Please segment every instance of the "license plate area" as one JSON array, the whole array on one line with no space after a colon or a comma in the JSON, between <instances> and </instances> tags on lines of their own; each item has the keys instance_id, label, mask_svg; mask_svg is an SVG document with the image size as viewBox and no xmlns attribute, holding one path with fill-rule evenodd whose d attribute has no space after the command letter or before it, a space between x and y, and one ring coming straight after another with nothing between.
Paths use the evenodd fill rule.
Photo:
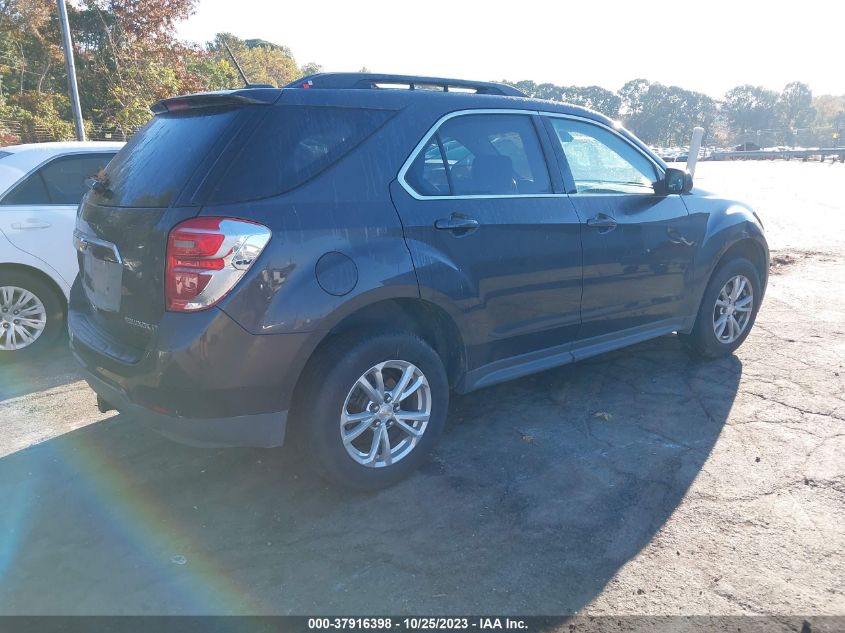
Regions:
<instances>
[{"instance_id":1,"label":"license plate area","mask_svg":"<svg viewBox=\"0 0 845 633\"><path fill-rule=\"evenodd\" d=\"M94 308L109 312L118 312L121 304L123 265L120 255L115 245L104 241L82 235L77 232L75 239L77 249L81 255L81 275L83 288L89 301Z\"/></svg>"}]
</instances>

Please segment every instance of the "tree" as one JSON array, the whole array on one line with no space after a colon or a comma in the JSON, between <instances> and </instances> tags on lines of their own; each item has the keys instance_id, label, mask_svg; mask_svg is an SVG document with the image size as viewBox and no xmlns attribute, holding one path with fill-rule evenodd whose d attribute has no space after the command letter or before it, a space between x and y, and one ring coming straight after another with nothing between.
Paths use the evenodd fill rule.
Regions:
<instances>
[{"instance_id":1,"label":"tree","mask_svg":"<svg viewBox=\"0 0 845 633\"><path fill-rule=\"evenodd\" d=\"M48 0L0 0L0 67L3 71L4 87L8 93L32 90L38 92L56 90L62 82L63 72L63 55L58 36L58 21L55 15L55 3Z\"/></svg>"},{"instance_id":2,"label":"tree","mask_svg":"<svg viewBox=\"0 0 845 633\"><path fill-rule=\"evenodd\" d=\"M83 114L87 126L111 127L129 134L150 119L149 105L166 97L204 90L219 90L241 87L243 83L223 43L229 44L250 82L282 86L306 74L315 74L323 69L313 61L299 67L289 47L260 39L243 39L222 32L203 46L179 41L175 25L192 14L199 0L77 0L68 3L68 15L74 44ZM567 86L523 80L511 84L531 97L576 104L618 118L648 143L667 145L686 144L692 128L701 124L712 138L727 143L738 131L779 128L783 139L796 140L791 130L816 126L815 135L802 131L802 141L829 142L830 129L845 127L845 96L823 95L814 99L808 86L800 82L789 83L780 95L759 86L741 85L727 92L721 107L707 95L638 78L625 83L616 94L599 86ZM55 0L0 0L0 141L36 140L45 136L72 138L71 113L67 97L67 81Z\"/></svg>"},{"instance_id":3,"label":"tree","mask_svg":"<svg viewBox=\"0 0 845 633\"><path fill-rule=\"evenodd\" d=\"M253 38L244 40L243 41L247 48L251 49L260 47L264 48L268 48L280 51L289 57L293 57L292 51L288 46L280 45L261 39Z\"/></svg>"},{"instance_id":4,"label":"tree","mask_svg":"<svg viewBox=\"0 0 845 633\"><path fill-rule=\"evenodd\" d=\"M16 96L14 103L18 121L21 127L21 135L25 138L40 141L56 139L66 140L75 139L75 130L69 114L70 108L69 99L67 95L59 93L40 93L36 91L25 91Z\"/></svg>"},{"instance_id":5,"label":"tree","mask_svg":"<svg viewBox=\"0 0 845 633\"><path fill-rule=\"evenodd\" d=\"M73 127L69 126L70 112L68 100L64 96L67 90L63 53L60 43L56 5L49 0L0 0L0 79L7 96L0 95L0 117L16 120L24 139L73 138ZM15 141L18 136L7 129L2 135L5 141Z\"/></svg>"},{"instance_id":6,"label":"tree","mask_svg":"<svg viewBox=\"0 0 845 633\"><path fill-rule=\"evenodd\" d=\"M300 67L300 73L304 76L315 74L322 72L322 66L319 64L313 62L309 62Z\"/></svg>"},{"instance_id":7,"label":"tree","mask_svg":"<svg viewBox=\"0 0 845 633\"><path fill-rule=\"evenodd\" d=\"M189 72L201 80L200 91L217 91L241 87L243 83L232 61L226 58L204 54L198 54L189 63Z\"/></svg>"},{"instance_id":8,"label":"tree","mask_svg":"<svg viewBox=\"0 0 845 633\"><path fill-rule=\"evenodd\" d=\"M151 117L149 106L159 99L192 92L240 87L242 83L234 64L222 44L224 40L230 44L251 82L284 85L308 72L319 72L319 65L309 64L300 69L288 47L259 39L242 40L229 34L219 34L205 47L180 41L175 30L177 23L194 13L197 0L77 0L67 5L76 61L81 103L86 126L116 128L119 133L130 134ZM73 138L71 113L67 97L67 79L55 0L0 0L0 119L12 121L12 125L1 124L0 139L4 142Z\"/></svg>"},{"instance_id":9,"label":"tree","mask_svg":"<svg viewBox=\"0 0 845 633\"><path fill-rule=\"evenodd\" d=\"M283 86L302 76L302 72L297 65L289 48L261 40L242 40L229 33L219 33L207 46L207 50L217 62L231 60L224 44L228 44L250 83L263 83L278 86ZM241 86L242 82L233 66L235 74L229 87Z\"/></svg>"},{"instance_id":10,"label":"tree","mask_svg":"<svg viewBox=\"0 0 845 633\"><path fill-rule=\"evenodd\" d=\"M0 147L21 143L20 130L17 125L14 125L24 112L14 106L9 105L5 97L0 93Z\"/></svg>"},{"instance_id":11,"label":"tree","mask_svg":"<svg viewBox=\"0 0 845 633\"><path fill-rule=\"evenodd\" d=\"M786 130L793 130L809 126L815 118L815 111L812 105L812 92L806 84L797 81L787 84L781 94L777 104L777 108L780 125Z\"/></svg>"},{"instance_id":12,"label":"tree","mask_svg":"<svg viewBox=\"0 0 845 633\"><path fill-rule=\"evenodd\" d=\"M821 95L813 98L812 105L816 115L814 125L820 127L829 127L833 125L833 121L839 116L845 116L845 95Z\"/></svg>"},{"instance_id":13,"label":"tree","mask_svg":"<svg viewBox=\"0 0 845 633\"><path fill-rule=\"evenodd\" d=\"M559 86L549 83L537 84L530 80L524 80L516 82L510 82L504 79L503 83L512 85L530 97L570 103L595 110L613 118L618 117L621 101L619 96L610 91L598 86L581 87L577 86Z\"/></svg>"},{"instance_id":14,"label":"tree","mask_svg":"<svg viewBox=\"0 0 845 633\"><path fill-rule=\"evenodd\" d=\"M738 131L743 132L747 130L764 130L771 129L776 123L778 96L776 92L764 89L763 87L746 84L732 89L727 92L722 106L722 111L730 124Z\"/></svg>"},{"instance_id":15,"label":"tree","mask_svg":"<svg viewBox=\"0 0 845 633\"><path fill-rule=\"evenodd\" d=\"M626 82L618 92L621 102L621 108L622 114L631 117L641 114L643 105L642 102L644 97L650 86L650 82L645 79L639 78Z\"/></svg>"},{"instance_id":16,"label":"tree","mask_svg":"<svg viewBox=\"0 0 845 633\"><path fill-rule=\"evenodd\" d=\"M149 105L156 101L177 94L202 89L202 80L191 73L192 63L200 53L199 49L182 44L176 36L175 24L193 13L197 0L84 0L79 14L74 22L77 32L74 39L78 41L78 63L83 111L101 121L106 121L128 134L150 119Z\"/></svg>"},{"instance_id":17,"label":"tree","mask_svg":"<svg viewBox=\"0 0 845 633\"><path fill-rule=\"evenodd\" d=\"M734 130L727 120L725 116L719 114L714 119L713 123L706 130L707 143L721 147L725 147L732 144L736 136Z\"/></svg>"},{"instance_id":18,"label":"tree","mask_svg":"<svg viewBox=\"0 0 845 633\"><path fill-rule=\"evenodd\" d=\"M688 141L694 127L701 126L706 130L712 126L718 113L716 101L704 94L686 90L676 86L668 86L658 83L652 83L642 94L636 93L636 100L629 100L630 111L625 117L625 124L646 142L658 145L682 145Z\"/></svg>"},{"instance_id":19,"label":"tree","mask_svg":"<svg viewBox=\"0 0 845 633\"><path fill-rule=\"evenodd\" d=\"M504 80L501 82L510 85L520 90L524 93L530 97L535 97L536 85L533 81L529 80L524 80L516 82L512 82L507 80Z\"/></svg>"},{"instance_id":20,"label":"tree","mask_svg":"<svg viewBox=\"0 0 845 633\"><path fill-rule=\"evenodd\" d=\"M569 103L582 106L602 113L611 118L618 118L622 100L619 96L608 90L597 86L578 87L576 86L568 86L562 88L560 92L560 100Z\"/></svg>"}]
</instances>

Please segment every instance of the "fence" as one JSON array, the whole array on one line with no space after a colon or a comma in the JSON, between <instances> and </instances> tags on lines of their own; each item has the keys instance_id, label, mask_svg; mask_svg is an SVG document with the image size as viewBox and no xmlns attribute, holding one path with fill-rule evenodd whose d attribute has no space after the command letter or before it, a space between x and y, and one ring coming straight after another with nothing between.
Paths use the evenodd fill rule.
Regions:
<instances>
[{"instance_id":1,"label":"fence","mask_svg":"<svg viewBox=\"0 0 845 633\"><path fill-rule=\"evenodd\" d=\"M816 160L824 163L828 158L833 162L845 162L845 148L815 148L811 149L803 149L731 151L715 151L704 160L772 160L781 159L789 161L794 159L803 161Z\"/></svg>"},{"instance_id":2,"label":"fence","mask_svg":"<svg viewBox=\"0 0 845 633\"><path fill-rule=\"evenodd\" d=\"M765 148L774 147L809 147L837 147L843 144L842 134L843 130L837 127L829 126L825 127L815 127L799 128L787 130L783 129L746 130L734 136L733 146L743 145L749 147Z\"/></svg>"},{"instance_id":3,"label":"fence","mask_svg":"<svg viewBox=\"0 0 845 633\"><path fill-rule=\"evenodd\" d=\"M43 126L35 124L23 124L19 121L0 119L0 146L32 142L41 142L74 140L75 137L57 134L55 131ZM111 126L86 123L86 139L94 141L126 141L136 130L127 131Z\"/></svg>"}]
</instances>

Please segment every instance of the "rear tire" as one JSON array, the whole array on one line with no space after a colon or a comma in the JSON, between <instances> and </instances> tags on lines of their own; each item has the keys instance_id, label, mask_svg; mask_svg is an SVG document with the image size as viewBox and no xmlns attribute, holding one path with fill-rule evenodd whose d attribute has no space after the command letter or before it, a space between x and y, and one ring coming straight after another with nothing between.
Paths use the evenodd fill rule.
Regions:
<instances>
[{"instance_id":1,"label":"rear tire","mask_svg":"<svg viewBox=\"0 0 845 633\"><path fill-rule=\"evenodd\" d=\"M695 324L690 334L680 336L689 351L694 355L707 358L717 358L730 355L745 341L756 319L762 297L762 286L758 270L748 259L737 257L721 263L712 276L705 290Z\"/></svg>"},{"instance_id":2,"label":"rear tire","mask_svg":"<svg viewBox=\"0 0 845 633\"><path fill-rule=\"evenodd\" d=\"M320 350L303 374L303 387L298 394L293 413L295 431L303 451L320 474L334 483L357 490L373 490L393 485L404 478L424 462L443 429L448 409L449 389L445 369L437 353L424 341L414 334L402 333L375 334L364 332L354 336L345 335L332 340Z\"/></svg>"},{"instance_id":3,"label":"rear tire","mask_svg":"<svg viewBox=\"0 0 845 633\"><path fill-rule=\"evenodd\" d=\"M50 284L34 274L15 270L0 270L0 362L30 358L47 350L61 337L65 329L65 318L64 301Z\"/></svg>"}]
</instances>

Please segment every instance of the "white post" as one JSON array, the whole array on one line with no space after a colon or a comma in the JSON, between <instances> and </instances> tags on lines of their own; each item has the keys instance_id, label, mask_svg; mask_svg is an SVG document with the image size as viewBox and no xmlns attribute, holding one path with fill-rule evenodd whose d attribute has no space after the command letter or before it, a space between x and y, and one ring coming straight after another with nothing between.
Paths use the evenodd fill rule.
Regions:
<instances>
[{"instance_id":1,"label":"white post","mask_svg":"<svg viewBox=\"0 0 845 633\"><path fill-rule=\"evenodd\" d=\"M692 137L690 144L687 163L687 170L694 176L695 169L697 161L698 161L699 153L704 132L704 128L700 127L694 127Z\"/></svg>"}]
</instances>

